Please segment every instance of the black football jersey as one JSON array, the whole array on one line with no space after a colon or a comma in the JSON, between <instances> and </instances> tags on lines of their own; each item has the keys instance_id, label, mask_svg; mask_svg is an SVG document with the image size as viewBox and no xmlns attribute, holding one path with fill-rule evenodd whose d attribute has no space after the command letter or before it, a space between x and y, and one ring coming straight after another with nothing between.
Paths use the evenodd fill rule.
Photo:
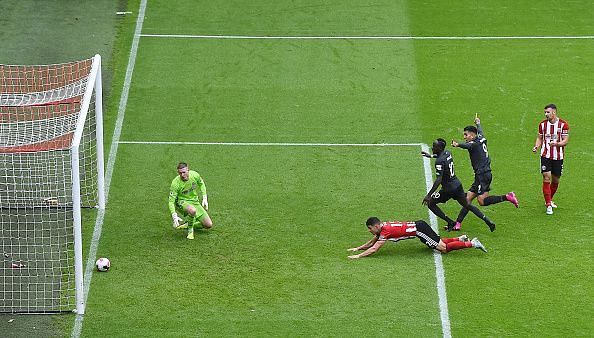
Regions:
<instances>
[{"instance_id":1,"label":"black football jersey","mask_svg":"<svg viewBox=\"0 0 594 338\"><path fill-rule=\"evenodd\" d=\"M461 183L458 179L455 174L454 163L452 155L449 151L445 150L436 158L435 165L436 176L441 176L442 180L441 184L443 189L448 190L455 190Z\"/></svg>"},{"instance_id":2,"label":"black football jersey","mask_svg":"<svg viewBox=\"0 0 594 338\"><path fill-rule=\"evenodd\" d=\"M478 133L476 138L472 141L458 145L462 148L468 150L472 166L475 174L480 174L491 171L490 165L491 163L489 156L487 145L487 141L483 134L482 129L479 124L477 125Z\"/></svg>"}]
</instances>

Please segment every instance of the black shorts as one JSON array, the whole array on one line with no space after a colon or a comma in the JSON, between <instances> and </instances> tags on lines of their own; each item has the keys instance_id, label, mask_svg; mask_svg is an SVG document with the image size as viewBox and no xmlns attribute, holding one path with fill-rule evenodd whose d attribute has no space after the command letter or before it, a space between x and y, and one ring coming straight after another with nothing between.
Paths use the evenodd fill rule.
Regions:
<instances>
[{"instance_id":1,"label":"black shorts","mask_svg":"<svg viewBox=\"0 0 594 338\"><path fill-rule=\"evenodd\" d=\"M442 189L432 194L431 197L434 203L444 203L453 198L454 199L458 200L460 197L465 198L465 193L463 188L461 184L455 189L453 190L448 190Z\"/></svg>"},{"instance_id":2,"label":"black shorts","mask_svg":"<svg viewBox=\"0 0 594 338\"><path fill-rule=\"evenodd\" d=\"M420 220L415 222L416 228L416 235L420 240L423 243L429 247L435 250L440 241L440 237L424 220Z\"/></svg>"},{"instance_id":3,"label":"black shorts","mask_svg":"<svg viewBox=\"0 0 594 338\"><path fill-rule=\"evenodd\" d=\"M553 160L545 157L541 157L541 173L547 172L551 172L553 176L561 177L563 170L563 160Z\"/></svg>"},{"instance_id":4,"label":"black shorts","mask_svg":"<svg viewBox=\"0 0 594 338\"><path fill-rule=\"evenodd\" d=\"M469 191L474 193L478 195L481 195L486 192L490 191L490 185L492 181L492 176L491 171L490 171L483 173L479 174L475 174L474 181L469 190Z\"/></svg>"}]
</instances>

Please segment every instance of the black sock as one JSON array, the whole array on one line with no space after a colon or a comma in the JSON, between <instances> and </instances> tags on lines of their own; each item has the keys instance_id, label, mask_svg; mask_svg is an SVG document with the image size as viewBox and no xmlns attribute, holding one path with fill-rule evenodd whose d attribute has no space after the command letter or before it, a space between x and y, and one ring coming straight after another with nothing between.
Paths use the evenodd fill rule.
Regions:
<instances>
[{"instance_id":1,"label":"black sock","mask_svg":"<svg viewBox=\"0 0 594 338\"><path fill-rule=\"evenodd\" d=\"M467 209L477 216L479 218L484 220L485 216L476 206L469 204L467 207Z\"/></svg>"},{"instance_id":2,"label":"black sock","mask_svg":"<svg viewBox=\"0 0 594 338\"><path fill-rule=\"evenodd\" d=\"M454 223L454 221L447 216L445 214L438 206L434 204L430 204L428 207L435 215L448 223L448 225Z\"/></svg>"},{"instance_id":3,"label":"black sock","mask_svg":"<svg viewBox=\"0 0 594 338\"><path fill-rule=\"evenodd\" d=\"M460 223L462 223L467 214L468 214L469 210L465 208L462 208L460 211L456 221Z\"/></svg>"},{"instance_id":4,"label":"black sock","mask_svg":"<svg viewBox=\"0 0 594 338\"><path fill-rule=\"evenodd\" d=\"M483 205L486 206L493 204L499 203L507 200L507 199L505 195L501 195L499 196L490 196L486 197L483 201Z\"/></svg>"}]
</instances>

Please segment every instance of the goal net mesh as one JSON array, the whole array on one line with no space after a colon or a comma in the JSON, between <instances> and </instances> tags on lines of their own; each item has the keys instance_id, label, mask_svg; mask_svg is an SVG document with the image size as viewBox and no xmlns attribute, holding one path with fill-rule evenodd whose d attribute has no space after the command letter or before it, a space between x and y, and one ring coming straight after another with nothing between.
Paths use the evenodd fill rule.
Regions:
<instances>
[{"instance_id":1,"label":"goal net mesh","mask_svg":"<svg viewBox=\"0 0 594 338\"><path fill-rule=\"evenodd\" d=\"M97 204L97 174L95 100L94 89L85 119L81 111L85 92L88 85L93 85L89 80L93 59L63 64L34 66L0 65L0 239L3 263L0 269L0 312L42 313L72 311L75 307L73 208L72 161L72 142L78 124L84 123L84 129L78 150L81 207L94 208Z\"/></svg>"}]
</instances>

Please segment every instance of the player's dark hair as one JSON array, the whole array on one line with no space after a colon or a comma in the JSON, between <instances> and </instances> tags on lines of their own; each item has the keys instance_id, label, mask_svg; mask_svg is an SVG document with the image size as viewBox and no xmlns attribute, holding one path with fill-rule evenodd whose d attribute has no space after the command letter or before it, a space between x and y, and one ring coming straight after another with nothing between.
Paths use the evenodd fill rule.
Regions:
<instances>
[{"instance_id":1,"label":"player's dark hair","mask_svg":"<svg viewBox=\"0 0 594 338\"><path fill-rule=\"evenodd\" d=\"M441 149L445 149L446 147L446 141L442 138L437 138L436 141L439 146Z\"/></svg>"},{"instance_id":2,"label":"player's dark hair","mask_svg":"<svg viewBox=\"0 0 594 338\"><path fill-rule=\"evenodd\" d=\"M467 126L462 130L469 132L471 132L475 134L478 134L478 131L476 127L471 125Z\"/></svg>"},{"instance_id":3,"label":"player's dark hair","mask_svg":"<svg viewBox=\"0 0 594 338\"><path fill-rule=\"evenodd\" d=\"M557 110L557 109L556 105L551 103L551 104L546 105L544 108L545 109L551 108Z\"/></svg>"},{"instance_id":4,"label":"player's dark hair","mask_svg":"<svg viewBox=\"0 0 594 338\"><path fill-rule=\"evenodd\" d=\"M184 162L180 162L179 164L178 162L177 168L178 170L181 169L188 167L188 164Z\"/></svg>"},{"instance_id":5,"label":"player's dark hair","mask_svg":"<svg viewBox=\"0 0 594 338\"><path fill-rule=\"evenodd\" d=\"M374 225L379 224L381 223L380 219L376 217L369 217L366 222L367 227L370 227Z\"/></svg>"}]
</instances>

